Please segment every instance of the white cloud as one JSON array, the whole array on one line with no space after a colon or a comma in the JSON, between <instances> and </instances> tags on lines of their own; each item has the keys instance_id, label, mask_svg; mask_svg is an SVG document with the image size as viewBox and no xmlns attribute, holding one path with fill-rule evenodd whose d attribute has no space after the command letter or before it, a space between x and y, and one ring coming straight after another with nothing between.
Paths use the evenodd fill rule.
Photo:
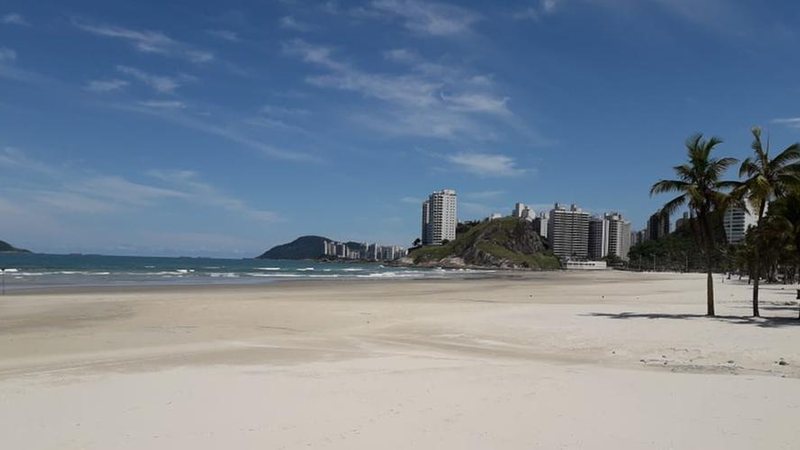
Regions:
<instances>
[{"instance_id":1,"label":"white cloud","mask_svg":"<svg viewBox=\"0 0 800 450\"><path fill-rule=\"evenodd\" d=\"M16 52L12 49L5 47L0 47L0 64L14 62L17 56Z\"/></svg>"},{"instance_id":2,"label":"white cloud","mask_svg":"<svg viewBox=\"0 0 800 450\"><path fill-rule=\"evenodd\" d=\"M138 104L144 107L158 109L183 109L187 107L183 102L174 100L149 100L147 101L139 101Z\"/></svg>"},{"instance_id":3,"label":"white cloud","mask_svg":"<svg viewBox=\"0 0 800 450\"><path fill-rule=\"evenodd\" d=\"M397 49L384 53L384 57L408 65L412 72L399 74L367 72L335 58L330 48L310 44L299 39L284 43L284 52L327 70L325 74L306 76L306 82L315 86L356 92L365 97L387 102L391 108L376 111L373 107L368 113L353 113L352 118L361 124L392 134L447 138L447 139L468 137L480 140L492 140L495 134L487 130L488 123L473 119L470 115L478 113L492 115L496 118L506 120L514 118L507 105L508 97L498 97L489 91L492 87L490 77L470 75L461 70L426 61L414 52L406 49Z\"/></svg>"},{"instance_id":4,"label":"white cloud","mask_svg":"<svg viewBox=\"0 0 800 450\"><path fill-rule=\"evenodd\" d=\"M562 2L562 0L541 0L541 7L544 12L550 14L554 13Z\"/></svg>"},{"instance_id":5,"label":"white cloud","mask_svg":"<svg viewBox=\"0 0 800 450\"><path fill-rule=\"evenodd\" d=\"M505 115L510 113L507 107L508 97L499 98L481 93L467 93L448 95L442 93L441 98L455 110L471 112L481 112Z\"/></svg>"},{"instance_id":6,"label":"white cloud","mask_svg":"<svg viewBox=\"0 0 800 450\"><path fill-rule=\"evenodd\" d=\"M28 21L21 14L17 13L9 13L0 17L0 23L8 25L28 26L30 25Z\"/></svg>"},{"instance_id":7,"label":"white cloud","mask_svg":"<svg viewBox=\"0 0 800 450\"><path fill-rule=\"evenodd\" d=\"M118 71L135 79L149 86L153 89L160 93L171 93L176 89L181 86L182 82L193 79L193 78L185 75L178 77L171 77L159 75L154 75L132 67L120 65L116 67Z\"/></svg>"},{"instance_id":8,"label":"white cloud","mask_svg":"<svg viewBox=\"0 0 800 450\"><path fill-rule=\"evenodd\" d=\"M200 50L171 38L162 32L150 30L137 30L111 25L90 24L74 18L72 24L76 27L86 32L99 36L124 40L131 44L137 50L144 53L150 53L185 59L195 63L211 62L214 58L214 54L208 51Z\"/></svg>"},{"instance_id":9,"label":"white cloud","mask_svg":"<svg viewBox=\"0 0 800 450\"><path fill-rule=\"evenodd\" d=\"M479 15L464 8L447 4L414 0L376 0L371 3L371 7L379 12L404 19L404 26L415 33L436 36L446 36L463 34L469 31L471 26L480 19Z\"/></svg>"},{"instance_id":10,"label":"white cloud","mask_svg":"<svg viewBox=\"0 0 800 450\"><path fill-rule=\"evenodd\" d=\"M773 123L785 125L792 128L800 128L800 117L796 117L794 118L783 118L775 119L772 121Z\"/></svg>"},{"instance_id":11,"label":"white cloud","mask_svg":"<svg viewBox=\"0 0 800 450\"><path fill-rule=\"evenodd\" d=\"M279 20L280 27L284 29L302 32L308 32L313 30L312 26L306 23L299 21L291 16L284 16Z\"/></svg>"},{"instance_id":12,"label":"white cloud","mask_svg":"<svg viewBox=\"0 0 800 450\"><path fill-rule=\"evenodd\" d=\"M87 83L85 89L94 92L102 93L116 91L123 89L130 84L127 81L119 79L110 79L106 80L92 80Z\"/></svg>"},{"instance_id":13,"label":"white cloud","mask_svg":"<svg viewBox=\"0 0 800 450\"><path fill-rule=\"evenodd\" d=\"M311 113L310 111L300 108L294 108L282 106L272 105L265 105L261 108L261 112L268 115L273 116L287 117L292 116L305 116Z\"/></svg>"},{"instance_id":14,"label":"white cloud","mask_svg":"<svg viewBox=\"0 0 800 450\"><path fill-rule=\"evenodd\" d=\"M524 170L517 168L513 158L499 154L473 153L458 153L444 157L450 162L467 172L482 176L502 177L515 176L522 174Z\"/></svg>"}]
</instances>

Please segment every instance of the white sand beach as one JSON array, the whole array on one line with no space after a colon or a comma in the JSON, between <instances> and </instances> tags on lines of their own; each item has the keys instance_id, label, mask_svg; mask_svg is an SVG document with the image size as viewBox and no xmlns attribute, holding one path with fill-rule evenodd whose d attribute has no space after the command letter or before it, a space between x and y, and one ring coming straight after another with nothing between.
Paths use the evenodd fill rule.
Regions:
<instances>
[{"instance_id":1,"label":"white sand beach","mask_svg":"<svg viewBox=\"0 0 800 450\"><path fill-rule=\"evenodd\" d=\"M313 283L237 286L86 290L0 296L0 436L6 449L315 449L797 449L800 443L800 332L794 286L770 285L762 287L762 319L750 319L748 285L716 276L718 318L705 318L705 284L703 275L559 272L477 280Z\"/></svg>"}]
</instances>

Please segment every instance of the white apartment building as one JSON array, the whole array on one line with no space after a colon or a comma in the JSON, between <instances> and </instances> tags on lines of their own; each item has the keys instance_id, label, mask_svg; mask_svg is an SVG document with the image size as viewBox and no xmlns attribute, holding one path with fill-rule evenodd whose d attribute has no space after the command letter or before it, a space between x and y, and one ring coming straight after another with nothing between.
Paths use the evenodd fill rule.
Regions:
<instances>
[{"instance_id":1,"label":"white apartment building","mask_svg":"<svg viewBox=\"0 0 800 450\"><path fill-rule=\"evenodd\" d=\"M753 206L747 202L747 209L736 207L731 207L726 210L723 219L723 225L727 240L729 244L733 244L738 243L744 240L746 233L748 229L757 225L757 212Z\"/></svg>"},{"instance_id":2,"label":"white apartment building","mask_svg":"<svg viewBox=\"0 0 800 450\"><path fill-rule=\"evenodd\" d=\"M454 190L445 189L440 191L433 192L426 201L422 205L422 240L423 245L441 245L444 240L453 241L456 236L457 214L457 196Z\"/></svg>"},{"instance_id":3,"label":"white apartment building","mask_svg":"<svg viewBox=\"0 0 800 450\"><path fill-rule=\"evenodd\" d=\"M624 220L621 214L617 213L606 213L603 218L609 223L608 255L613 255L623 260L627 261L629 252L631 245L631 223Z\"/></svg>"},{"instance_id":4,"label":"white apartment building","mask_svg":"<svg viewBox=\"0 0 800 450\"><path fill-rule=\"evenodd\" d=\"M555 255L561 258L578 259L586 259L589 255L589 247L588 243L589 231L589 222L590 216L588 212L584 212L574 204L568 209L560 204L556 203L554 208L550 212L548 227L549 242L552 250Z\"/></svg>"}]
</instances>

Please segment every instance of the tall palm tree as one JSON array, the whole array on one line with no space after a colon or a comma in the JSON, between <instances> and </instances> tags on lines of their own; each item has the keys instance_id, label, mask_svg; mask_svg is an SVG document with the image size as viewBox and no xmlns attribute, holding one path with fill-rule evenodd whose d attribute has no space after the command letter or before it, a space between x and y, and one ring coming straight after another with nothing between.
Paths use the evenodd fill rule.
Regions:
<instances>
[{"instance_id":1,"label":"tall palm tree","mask_svg":"<svg viewBox=\"0 0 800 450\"><path fill-rule=\"evenodd\" d=\"M745 178L739 190L740 194L755 211L757 215L757 231L762 228L766 207L769 202L785 195L790 190L797 187L800 183L800 144L796 143L789 146L774 158L770 159L769 150L769 141L762 143L760 127L755 127L751 129L754 139L752 145L754 155L745 159L740 166L739 174L740 178ZM756 239L756 244L753 271L754 275L753 292L753 317L759 317L759 283L761 275L761 260L759 255L763 250L763 240Z\"/></svg>"},{"instance_id":2,"label":"tall palm tree","mask_svg":"<svg viewBox=\"0 0 800 450\"><path fill-rule=\"evenodd\" d=\"M712 158L711 153L722 141L716 137L705 140L701 134L695 134L686 140L688 159L687 163L673 167L677 176L677 180L661 180L654 184L650 191L650 195L666 193L680 193L680 195L666 203L661 211L670 215L684 205L688 205L695 217L693 232L704 253L707 276L707 315L715 316L712 274L712 263L715 241L712 220L714 215L723 211L727 206L729 197L726 191L737 186L737 182L720 180L729 167L738 162L735 158Z\"/></svg>"}]
</instances>

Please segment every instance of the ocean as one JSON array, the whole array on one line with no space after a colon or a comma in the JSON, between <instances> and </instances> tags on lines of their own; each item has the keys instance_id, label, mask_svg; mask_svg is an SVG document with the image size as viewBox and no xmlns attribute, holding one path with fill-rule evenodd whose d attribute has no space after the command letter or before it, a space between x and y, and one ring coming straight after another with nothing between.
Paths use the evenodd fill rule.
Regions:
<instances>
[{"instance_id":1,"label":"ocean","mask_svg":"<svg viewBox=\"0 0 800 450\"><path fill-rule=\"evenodd\" d=\"M267 283L283 280L323 280L414 279L459 277L482 274L488 271L413 268L385 266L379 263L302 261L288 260L230 259L181 257L144 257L88 255L63 255L0 253L0 265L5 290L9 292L33 288L80 286L186 285L221 284L254 284Z\"/></svg>"}]
</instances>

